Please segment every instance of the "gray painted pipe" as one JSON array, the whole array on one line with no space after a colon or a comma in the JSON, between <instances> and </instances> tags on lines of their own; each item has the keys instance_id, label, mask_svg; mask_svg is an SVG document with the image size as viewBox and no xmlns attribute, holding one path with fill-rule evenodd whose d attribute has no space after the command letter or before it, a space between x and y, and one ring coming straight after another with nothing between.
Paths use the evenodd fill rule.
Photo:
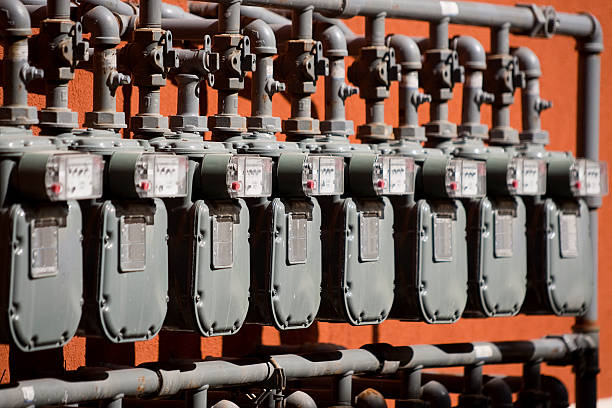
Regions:
<instances>
[{"instance_id":1,"label":"gray painted pipe","mask_svg":"<svg viewBox=\"0 0 612 408\"><path fill-rule=\"evenodd\" d=\"M430 381L421 387L421 399L429 403L432 408L451 408L451 401L450 396L448 391L444 385L436 381Z\"/></svg>"},{"instance_id":2,"label":"gray painted pipe","mask_svg":"<svg viewBox=\"0 0 612 408\"><path fill-rule=\"evenodd\" d=\"M133 7L126 3L121 0L82 0L79 2L93 6L103 6L107 8L111 11L125 16L132 16L136 15L136 11Z\"/></svg>"},{"instance_id":3,"label":"gray painted pipe","mask_svg":"<svg viewBox=\"0 0 612 408\"><path fill-rule=\"evenodd\" d=\"M162 19L167 18L179 18L183 19L194 18L198 17L186 11L181 8L181 7L174 5L162 2L161 5L161 15Z\"/></svg>"},{"instance_id":4,"label":"gray painted pipe","mask_svg":"<svg viewBox=\"0 0 612 408\"><path fill-rule=\"evenodd\" d=\"M499 377L495 377L486 382L483 388L483 394L489 397L491 401L491 408L513 408L513 394L512 390L508 384L503 379Z\"/></svg>"},{"instance_id":5,"label":"gray painted pipe","mask_svg":"<svg viewBox=\"0 0 612 408\"><path fill-rule=\"evenodd\" d=\"M295 391L286 398L284 402L285 404L285 408L317 408L317 404L311 396L306 393L302 391Z\"/></svg>"},{"instance_id":6,"label":"gray painted pipe","mask_svg":"<svg viewBox=\"0 0 612 408\"><path fill-rule=\"evenodd\" d=\"M161 21L162 17L161 10L161 0L140 0L138 28L161 28Z\"/></svg>"},{"instance_id":7,"label":"gray painted pipe","mask_svg":"<svg viewBox=\"0 0 612 408\"><path fill-rule=\"evenodd\" d=\"M213 35L217 32L218 24L217 19L207 19L196 16L193 18L186 19L182 18L163 18L161 24L162 29L171 31L174 39L179 40L203 41L205 35Z\"/></svg>"},{"instance_id":8,"label":"gray painted pipe","mask_svg":"<svg viewBox=\"0 0 612 408\"><path fill-rule=\"evenodd\" d=\"M491 103L495 100L493 95L483 91L483 72L486 68L486 53L481 43L473 37L467 36L459 36L452 39L452 48L458 52L460 64L466 69L466 79L463 87L462 104L462 123L458 127L458 136L476 137L484 139L487 138L488 132L487 126L481 123L481 115L480 108L483 103Z\"/></svg>"},{"instance_id":9,"label":"gray painted pipe","mask_svg":"<svg viewBox=\"0 0 612 408\"><path fill-rule=\"evenodd\" d=\"M540 96L540 88L539 79L541 75L540 64L538 57L533 51L526 47L520 47L513 50L512 54L518 58L520 70L525 73L526 81L526 87L522 90L521 95L522 129L520 136L522 141L528 143L548 144L549 140L547 131L541 129L541 122L540 117L541 111L552 106L550 102L542 99Z\"/></svg>"},{"instance_id":10,"label":"gray painted pipe","mask_svg":"<svg viewBox=\"0 0 612 408\"><path fill-rule=\"evenodd\" d=\"M114 14L104 6L96 6L87 12L83 17L83 23L84 31L91 33L91 43L94 49L93 60L93 79L94 87L92 112L86 112L84 126L93 128L118 130L126 127L124 112L116 112L116 99L115 92L118 86L130 83L130 77L117 72L117 52L115 48L121 41L120 36L119 22Z\"/></svg>"},{"instance_id":11,"label":"gray painted pipe","mask_svg":"<svg viewBox=\"0 0 612 408\"><path fill-rule=\"evenodd\" d=\"M262 7L246 6L242 5L240 8L241 17L246 17L254 19L259 19L269 24L279 24L283 25L292 23L289 19ZM189 11L194 15L206 18L217 18L218 14L218 4L214 3L195 1L189 1Z\"/></svg>"},{"instance_id":12,"label":"gray painted pipe","mask_svg":"<svg viewBox=\"0 0 612 408\"><path fill-rule=\"evenodd\" d=\"M47 14L49 19L53 19L68 20L70 19L70 0L48 0L47 5Z\"/></svg>"},{"instance_id":13,"label":"gray painted pipe","mask_svg":"<svg viewBox=\"0 0 612 408\"><path fill-rule=\"evenodd\" d=\"M12 0L2 0L0 3L0 8L3 12L0 15L0 32L3 37L25 37L32 34L30 16L26 7L21 2Z\"/></svg>"}]
</instances>

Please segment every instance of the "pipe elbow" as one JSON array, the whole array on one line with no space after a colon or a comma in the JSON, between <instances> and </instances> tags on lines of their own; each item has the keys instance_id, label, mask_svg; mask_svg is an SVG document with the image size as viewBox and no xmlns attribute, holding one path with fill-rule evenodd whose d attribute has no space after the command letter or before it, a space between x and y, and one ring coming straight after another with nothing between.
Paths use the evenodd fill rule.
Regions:
<instances>
[{"instance_id":1,"label":"pipe elbow","mask_svg":"<svg viewBox=\"0 0 612 408\"><path fill-rule=\"evenodd\" d=\"M355 398L354 408L386 408L387 406L386 401L383 395L379 392L371 388L368 388L359 393Z\"/></svg>"},{"instance_id":2,"label":"pipe elbow","mask_svg":"<svg viewBox=\"0 0 612 408\"><path fill-rule=\"evenodd\" d=\"M27 9L20 1L12 0L0 0L0 34L4 37L23 37L31 35L31 22L29 13Z\"/></svg>"},{"instance_id":3,"label":"pipe elbow","mask_svg":"<svg viewBox=\"0 0 612 408\"><path fill-rule=\"evenodd\" d=\"M418 70L422 68L422 56L418 44L410 36L394 34L388 37L387 42L388 46L394 48L397 62L401 64L403 68L410 70Z\"/></svg>"},{"instance_id":4,"label":"pipe elbow","mask_svg":"<svg viewBox=\"0 0 612 408\"><path fill-rule=\"evenodd\" d=\"M316 403L312 397L306 393L302 391L296 391L291 394L285 399L285 408L317 408Z\"/></svg>"},{"instance_id":5,"label":"pipe elbow","mask_svg":"<svg viewBox=\"0 0 612 408\"><path fill-rule=\"evenodd\" d=\"M91 41L94 46L115 46L120 43L120 32L119 23L113 12L103 6L96 6L87 12L83 18L83 25L85 32L91 33Z\"/></svg>"},{"instance_id":6,"label":"pipe elbow","mask_svg":"<svg viewBox=\"0 0 612 408\"><path fill-rule=\"evenodd\" d=\"M483 389L483 393L491 399L492 408L513 408L512 389L504 379L497 377L490 379L484 386Z\"/></svg>"},{"instance_id":7,"label":"pipe elbow","mask_svg":"<svg viewBox=\"0 0 612 408\"><path fill-rule=\"evenodd\" d=\"M187 12L178 6L162 2L161 6L162 18L192 18L196 16Z\"/></svg>"},{"instance_id":8,"label":"pipe elbow","mask_svg":"<svg viewBox=\"0 0 612 408\"><path fill-rule=\"evenodd\" d=\"M559 379L550 376L542 375L541 378L541 389L548 393L551 398L551 408L565 408L569 406L569 398L567 389L565 385Z\"/></svg>"},{"instance_id":9,"label":"pipe elbow","mask_svg":"<svg viewBox=\"0 0 612 408\"><path fill-rule=\"evenodd\" d=\"M593 29L590 35L584 39L580 41L580 45L579 47L580 51L583 51L591 53L601 53L604 47L603 40L604 36L603 31L601 24L597 18L593 15L589 13L585 13L591 20L593 25Z\"/></svg>"},{"instance_id":10,"label":"pipe elbow","mask_svg":"<svg viewBox=\"0 0 612 408\"><path fill-rule=\"evenodd\" d=\"M518 59L519 63L520 70L525 73L526 79L537 79L542 75L540 65L539 59L535 53L530 49L526 47L519 47L512 50L512 54Z\"/></svg>"},{"instance_id":11,"label":"pipe elbow","mask_svg":"<svg viewBox=\"0 0 612 408\"><path fill-rule=\"evenodd\" d=\"M245 26L242 33L250 38L252 52L256 54L266 54L271 55L277 53L275 32L274 32L270 25L259 19L255 19Z\"/></svg>"},{"instance_id":12,"label":"pipe elbow","mask_svg":"<svg viewBox=\"0 0 612 408\"><path fill-rule=\"evenodd\" d=\"M421 387L421 399L428 402L434 408L451 408L451 401L449 393L447 389L444 385L437 381L428 381L425 385Z\"/></svg>"},{"instance_id":13,"label":"pipe elbow","mask_svg":"<svg viewBox=\"0 0 612 408\"><path fill-rule=\"evenodd\" d=\"M344 57L348 55L347 43L345 35L341 28L336 25L322 24L320 23L316 25L316 38L321 41L323 45L324 55L328 57Z\"/></svg>"},{"instance_id":14,"label":"pipe elbow","mask_svg":"<svg viewBox=\"0 0 612 408\"><path fill-rule=\"evenodd\" d=\"M460 64L471 70L478 70L482 71L486 69L486 53L481 43L471 36L458 36L452 39L452 48L458 52Z\"/></svg>"}]
</instances>

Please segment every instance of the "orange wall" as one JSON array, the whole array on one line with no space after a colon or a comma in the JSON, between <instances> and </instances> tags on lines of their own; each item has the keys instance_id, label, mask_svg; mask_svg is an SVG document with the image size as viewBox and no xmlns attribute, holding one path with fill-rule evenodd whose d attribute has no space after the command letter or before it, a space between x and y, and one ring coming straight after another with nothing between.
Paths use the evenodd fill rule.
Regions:
<instances>
[{"instance_id":1,"label":"orange wall","mask_svg":"<svg viewBox=\"0 0 612 408\"><path fill-rule=\"evenodd\" d=\"M462 320L455 325L431 326L420 323L385 322L378 327L349 327L348 325L321 323L304 333L289 333L282 336L284 342L297 342L306 340L337 343L349 347L357 347L376 340L398 345L403 344L435 343L480 340L504 340L536 338L551 334L569 333L574 319L568 318L518 316L514 318L503 318L483 320ZM576 101L577 57L572 39L558 37L552 40L531 39L512 37L511 44L529 46L540 56L543 74L541 82L542 96L554 102L554 109L543 113L543 127L551 133L550 149L576 151ZM245 348L259 341L259 331L251 328L223 341L218 338L200 340L194 336L163 335L151 341L138 343L126 355L136 363L157 360L158 356L209 355L220 355L223 347L229 353ZM612 396L612 321L609 317L612 311L611 276L605 272L612 264L608 251L612 249L612 228L606 228L606 223L612 216L612 208L607 197L600 213L600 244L599 311L601 331L601 355L600 396ZM602 57L601 122L601 159L612 162L612 144L605 143L604 138L612 132L612 83L612 53L604 52ZM612 4L609 0L547 0L556 10L572 12L588 11L599 17L605 32L605 44L612 43ZM70 87L70 108L78 112L82 123L85 111L92 110L91 74L79 71ZM73 369L85 363L85 338L75 338L65 347L63 355L65 368ZM389 20L387 24L387 32L421 36L427 36L427 25L422 23ZM467 34L477 37L488 50L489 44L488 31L483 29L452 26L450 35ZM174 114L176 105L176 88L168 85L162 92L162 114ZM364 102L354 96L347 103L348 116L357 124L364 122ZM387 102L386 120L392 124L397 124L397 85L393 86L391 99ZM545 372L560 376L570 389L573 383L570 368L545 368ZM281 340L280 334L273 329L265 327L262 331L263 342L277 345ZM278 95L275 99L274 113L281 117L289 116L289 105ZM104 355L124 361L126 347L118 348L104 346ZM458 122L460 118L460 89L456 89L456 97L451 104L451 119ZM485 371L511 374L520 374L520 366L505 367L488 367ZM0 345L0 373L8 367L9 359L8 347ZM323 114L323 83L319 81L319 93L314 97L319 113ZM355 18L348 22L357 33L363 33L363 18ZM514 128L520 128L520 108L516 105L512 110L512 120ZM216 91L209 90L209 112L216 112ZM45 103L43 97L32 95L29 102L40 107ZM240 110L244 115L249 111L248 102L242 99ZM487 122L490 118L490 108L484 107L482 116ZM101 349L91 347L89 358L95 358ZM491 3L514 4L514 0L490 0ZM186 0L166 0L186 8ZM134 94L132 101L132 113L137 111L137 98ZM422 120L427 121L427 108L422 108ZM1 382L9 382L8 368ZM122 107L121 94L117 106Z\"/></svg>"}]
</instances>

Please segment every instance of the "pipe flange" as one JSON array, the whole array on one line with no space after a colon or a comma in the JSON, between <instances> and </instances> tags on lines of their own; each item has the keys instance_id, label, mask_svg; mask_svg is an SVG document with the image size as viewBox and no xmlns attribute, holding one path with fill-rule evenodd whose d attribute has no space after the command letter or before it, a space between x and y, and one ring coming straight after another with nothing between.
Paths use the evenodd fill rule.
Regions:
<instances>
[{"instance_id":1,"label":"pipe flange","mask_svg":"<svg viewBox=\"0 0 612 408\"><path fill-rule=\"evenodd\" d=\"M548 131L543 130L539 130L523 131L519 133L519 138L521 143L528 143L545 145L549 144L550 140Z\"/></svg>"},{"instance_id":2,"label":"pipe flange","mask_svg":"<svg viewBox=\"0 0 612 408\"><path fill-rule=\"evenodd\" d=\"M405 126L400 126L393 129L393 133L396 139L401 139L419 142L423 142L427 140L425 133L425 128L421 126L415 125L407 125Z\"/></svg>"},{"instance_id":3,"label":"pipe flange","mask_svg":"<svg viewBox=\"0 0 612 408\"><path fill-rule=\"evenodd\" d=\"M127 128L124 112L86 112L85 115L84 127L88 128L105 129L120 129Z\"/></svg>"},{"instance_id":4,"label":"pipe flange","mask_svg":"<svg viewBox=\"0 0 612 408\"><path fill-rule=\"evenodd\" d=\"M457 127L457 132L458 136L463 137L468 137L484 139L488 139L488 128L485 124L471 123L466 124L462 124Z\"/></svg>"},{"instance_id":5,"label":"pipe flange","mask_svg":"<svg viewBox=\"0 0 612 408\"><path fill-rule=\"evenodd\" d=\"M256 117L246 117L247 128L249 132L274 133L281 132L281 121L279 117L267 116L258 116Z\"/></svg>"},{"instance_id":6,"label":"pipe flange","mask_svg":"<svg viewBox=\"0 0 612 408\"><path fill-rule=\"evenodd\" d=\"M322 134L329 135L348 136L354 134L354 125L353 121L349 120L325 120L320 123L320 129Z\"/></svg>"},{"instance_id":7,"label":"pipe flange","mask_svg":"<svg viewBox=\"0 0 612 408\"><path fill-rule=\"evenodd\" d=\"M282 130L288 137L295 136L302 138L304 136L313 135L315 136L320 134L319 120L311 118L290 118L282 121Z\"/></svg>"},{"instance_id":8,"label":"pipe flange","mask_svg":"<svg viewBox=\"0 0 612 408\"><path fill-rule=\"evenodd\" d=\"M169 123L171 131L179 132L202 133L208 131L207 125L208 119L206 116L186 115L174 115L169 117Z\"/></svg>"},{"instance_id":9,"label":"pipe flange","mask_svg":"<svg viewBox=\"0 0 612 408\"><path fill-rule=\"evenodd\" d=\"M158 134L169 133L168 122L168 118L164 116L160 115L135 115L130 120L130 129L133 133L141 135L144 134Z\"/></svg>"},{"instance_id":10,"label":"pipe flange","mask_svg":"<svg viewBox=\"0 0 612 408\"><path fill-rule=\"evenodd\" d=\"M234 134L239 133L244 133L247 131L246 122L246 118L236 115L225 115L222 114L218 115L210 116L208 120L209 128L212 130L213 134L226 133L230 133Z\"/></svg>"},{"instance_id":11,"label":"pipe flange","mask_svg":"<svg viewBox=\"0 0 612 408\"><path fill-rule=\"evenodd\" d=\"M559 20L557 17L556 10L551 6L540 7L540 6L533 4L517 4L517 7L525 7L530 9L534 16L535 23L528 35L534 37L550 38L555 34L559 24Z\"/></svg>"},{"instance_id":12,"label":"pipe flange","mask_svg":"<svg viewBox=\"0 0 612 408\"><path fill-rule=\"evenodd\" d=\"M38 118L37 111L36 107L27 106L19 107L9 106L0 107L0 125L7 126L33 125L38 123Z\"/></svg>"},{"instance_id":13,"label":"pipe flange","mask_svg":"<svg viewBox=\"0 0 612 408\"><path fill-rule=\"evenodd\" d=\"M520 143L519 134L517 130L510 127L497 127L489 130L489 143L497 145L504 145L508 146L512 145L516 145Z\"/></svg>"},{"instance_id":14,"label":"pipe flange","mask_svg":"<svg viewBox=\"0 0 612 408\"><path fill-rule=\"evenodd\" d=\"M63 111L51 110L44 109L38 112L39 127L43 128L64 129L73 129L78 127L78 113L67 110Z\"/></svg>"},{"instance_id":15,"label":"pipe flange","mask_svg":"<svg viewBox=\"0 0 612 408\"><path fill-rule=\"evenodd\" d=\"M425 130L427 138L452 139L457 136L457 125L447 120L440 121L430 122L424 125Z\"/></svg>"},{"instance_id":16,"label":"pipe flange","mask_svg":"<svg viewBox=\"0 0 612 408\"><path fill-rule=\"evenodd\" d=\"M367 123L357 127L357 132L356 137L362 140L377 141L387 141L392 138L393 130L393 126L383 123Z\"/></svg>"}]
</instances>

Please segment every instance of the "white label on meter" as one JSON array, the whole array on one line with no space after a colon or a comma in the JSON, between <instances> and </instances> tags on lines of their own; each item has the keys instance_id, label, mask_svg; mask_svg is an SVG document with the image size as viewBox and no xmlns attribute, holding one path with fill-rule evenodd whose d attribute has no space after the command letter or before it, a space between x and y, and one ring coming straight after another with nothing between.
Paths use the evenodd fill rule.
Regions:
<instances>
[{"instance_id":1,"label":"white label on meter","mask_svg":"<svg viewBox=\"0 0 612 408\"><path fill-rule=\"evenodd\" d=\"M593 162L587 161L586 166L586 195L597 195L601 194L601 170L599 162Z\"/></svg>"},{"instance_id":2,"label":"white label on meter","mask_svg":"<svg viewBox=\"0 0 612 408\"><path fill-rule=\"evenodd\" d=\"M336 176L335 172L336 166L336 162L333 158L329 158L321 157L319 160L319 194L332 194L335 190L335 182Z\"/></svg>"},{"instance_id":3,"label":"white label on meter","mask_svg":"<svg viewBox=\"0 0 612 408\"><path fill-rule=\"evenodd\" d=\"M523 160L523 167L522 175L523 193L526 194L537 194L539 190L540 173L539 175L540 163L536 160Z\"/></svg>"},{"instance_id":4,"label":"white label on meter","mask_svg":"<svg viewBox=\"0 0 612 408\"><path fill-rule=\"evenodd\" d=\"M245 187L244 185L245 196L259 195L263 193L263 165L262 161L256 158L246 158L245 162L244 179Z\"/></svg>"},{"instance_id":5,"label":"white label on meter","mask_svg":"<svg viewBox=\"0 0 612 408\"><path fill-rule=\"evenodd\" d=\"M94 161L87 157L75 157L66 159L66 170L67 174L66 181L67 197L88 197L94 195L93 187Z\"/></svg>"},{"instance_id":6,"label":"white label on meter","mask_svg":"<svg viewBox=\"0 0 612 408\"><path fill-rule=\"evenodd\" d=\"M467 196L472 196L478 194L478 163L471 161L464 161L462 168L462 195Z\"/></svg>"},{"instance_id":7,"label":"white label on meter","mask_svg":"<svg viewBox=\"0 0 612 408\"><path fill-rule=\"evenodd\" d=\"M179 160L172 156L164 157L162 154L155 157L155 191L156 195L167 196L175 195L179 194Z\"/></svg>"},{"instance_id":8,"label":"white label on meter","mask_svg":"<svg viewBox=\"0 0 612 408\"><path fill-rule=\"evenodd\" d=\"M390 158L389 163L389 193L404 193L406 189L406 160L403 158Z\"/></svg>"}]
</instances>

